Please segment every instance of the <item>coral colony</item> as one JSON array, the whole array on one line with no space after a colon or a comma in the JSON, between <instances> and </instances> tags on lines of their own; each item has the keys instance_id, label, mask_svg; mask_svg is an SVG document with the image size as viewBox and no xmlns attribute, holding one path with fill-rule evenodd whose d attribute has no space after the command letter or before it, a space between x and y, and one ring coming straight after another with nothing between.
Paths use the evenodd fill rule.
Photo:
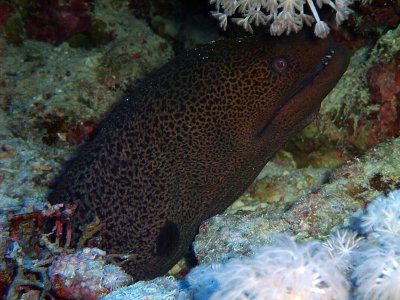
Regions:
<instances>
[{"instance_id":1,"label":"coral colony","mask_svg":"<svg viewBox=\"0 0 400 300\"><path fill-rule=\"evenodd\" d=\"M329 27L326 22L322 21L319 16L313 0L307 0L307 4L311 10L312 16L304 13L305 0L210 0L209 3L214 4L216 10L211 13L220 23L221 28L226 30L228 17L238 14L242 16L238 18L232 18L232 21L241 26L248 32L253 33L252 24L256 26L270 24L270 31L271 35L280 35L284 33L289 34L292 32L298 32L303 26L303 22L310 27L315 21L314 34L320 38L326 38L330 31ZM316 3L319 8L326 4L332 7L336 12L336 24L339 25L348 18L349 14L353 12L349 7L353 2L353 0L338 0L334 1L328 0L317 0Z\"/></svg>"},{"instance_id":2,"label":"coral colony","mask_svg":"<svg viewBox=\"0 0 400 300\"><path fill-rule=\"evenodd\" d=\"M186 277L190 284L195 283L192 292L195 299L272 299L277 300L316 299L346 299L350 285L336 263L336 258L330 255L328 250L321 246L321 243L316 241L301 245L297 245L288 235L276 236L276 240L273 246L257 250L255 255L246 259L232 258L227 264L206 266L199 266Z\"/></svg>"},{"instance_id":3,"label":"coral colony","mask_svg":"<svg viewBox=\"0 0 400 300\"><path fill-rule=\"evenodd\" d=\"M242 299L265 300L295 300L299 299L320 300L344 300L348 299L365 300L387 300L400 299L400 191L394 191L386 197L379 197L367 207L366 214L356 213L355 217L358 221L358 227L355 231L347 229L330 236L326 242L312 241L302 244L297 244L289 237L285 235L278 236L272 246L255 250L253 257L241 258L233 258L224 264L201 265L193 269L186 278L188 289L195 299Z\"/></svg>"}]
</instances>

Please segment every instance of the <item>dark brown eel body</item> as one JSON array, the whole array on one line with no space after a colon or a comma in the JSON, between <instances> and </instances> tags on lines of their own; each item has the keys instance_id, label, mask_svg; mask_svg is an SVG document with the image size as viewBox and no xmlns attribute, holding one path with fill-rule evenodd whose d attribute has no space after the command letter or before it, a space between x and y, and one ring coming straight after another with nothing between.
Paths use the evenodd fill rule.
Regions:
<instances>
[{"instance_id":1,"label":"dark brown eel body","mask_svg":"<svg viewBox=\"0 0 400 300\"><path fill-rule=\"evenodd\" d=\"M344 49L333 45L331 40L318 40L303 36L271 38L255 36L211 43L177 57L152 74L116 105L102 123L96 136L82 148L78 156L67 169L49 197L51 203L77 203L78 207L73 219L74 241L80 237L80 226L92 223L96 215L103 227L99 234L100 238L99 247L111 254L133 254L134 259L122 266L137 280L154 278L167 272L187 251L202 221L223 211L245 191L268 161L294 133L306 126L318 113L321 102L341 77L348 64L348 55Z\"/></svg>"}]
</instances>

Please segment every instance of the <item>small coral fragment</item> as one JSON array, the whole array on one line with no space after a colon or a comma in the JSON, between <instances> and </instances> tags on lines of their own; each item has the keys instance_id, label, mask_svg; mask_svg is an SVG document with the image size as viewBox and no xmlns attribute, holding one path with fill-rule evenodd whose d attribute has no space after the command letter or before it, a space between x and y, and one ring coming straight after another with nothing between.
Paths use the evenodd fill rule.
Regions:
<instances>
[{"instance_id":1,"label":"small coral fragment","mask_svg":"<svg viewBox=\"0 0 400 300\"><path fill-rule=\"evenodd\" d=\"M59 255L49 268L48 271L53 290L61 297L68 299L98 299L100 296L108 293L131 282L131 277L124 272L119 267L112 265L106 265L105 252L96 248L86 248L74 254Z\"/></svg>"}]
</instances>

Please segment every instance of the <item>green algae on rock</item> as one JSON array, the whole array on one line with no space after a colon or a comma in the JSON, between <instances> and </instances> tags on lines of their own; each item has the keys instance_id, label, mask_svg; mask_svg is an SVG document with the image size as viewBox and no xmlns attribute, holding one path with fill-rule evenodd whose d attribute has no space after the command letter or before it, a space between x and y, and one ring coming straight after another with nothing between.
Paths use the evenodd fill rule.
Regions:
<instances>
[{"instance_id":1,"label":"green algae on rock","mask_svg":"<svg viewBox=\"0 0 400 300\"><path fill-rule=\"evenodd\" d=\"M131 253L133 258L122 266L137 280L153 278L168 271L186 252L202 221L224 210L245 191L268 161L294 133L306 126L317 114L322 100L335 85L347 67L348 55L343 48L333 45L331 40L320 40L303 35L290 37L270 38L256 36L215 42L190 51L176 58L144 80L115 106L101 125L95 138L84 146L61 177L49 198L50 202L71 202L79 204L73 219L74 240L78 240L82 227L98 219L101 225L99 246L111 253Z\"/></svg>"}]
</instances>

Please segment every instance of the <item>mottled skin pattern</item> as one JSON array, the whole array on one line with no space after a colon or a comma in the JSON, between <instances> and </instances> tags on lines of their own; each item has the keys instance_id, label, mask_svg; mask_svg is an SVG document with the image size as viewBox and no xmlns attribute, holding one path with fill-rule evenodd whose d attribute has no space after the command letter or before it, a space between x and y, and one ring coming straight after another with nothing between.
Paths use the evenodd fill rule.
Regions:
<instances>
[{"instance_id":1,"label":"mottled skin pattern","mask_svg":"<svg viewBox=\"0 0 400 300\"><path fill-rule=\"evenodd\" d=\"M304 83L304 79L321 61L333 44L328 40L311 40L305 37L266 38L254 37L211 43L177 57L140 84L115 107L101 125L98 133L92 141L86 144L62 176L49 198L52 203L66 202L79 204L73 220L75 242L80 236L79 226L92 222L96 214L103 225L99 247L111 253L134 253L136 258L122 266L137 280L148 279L166 273L187 251L202 221L224 210L245 191L271 157L288 139L291 135L307 125L318 112L320 103L342 75L349 61L344 49L338 48L331 61L315 78ZM293 91L301 86L301 81L303 88L293 95Z\"/></svg>"}]
</instances>

